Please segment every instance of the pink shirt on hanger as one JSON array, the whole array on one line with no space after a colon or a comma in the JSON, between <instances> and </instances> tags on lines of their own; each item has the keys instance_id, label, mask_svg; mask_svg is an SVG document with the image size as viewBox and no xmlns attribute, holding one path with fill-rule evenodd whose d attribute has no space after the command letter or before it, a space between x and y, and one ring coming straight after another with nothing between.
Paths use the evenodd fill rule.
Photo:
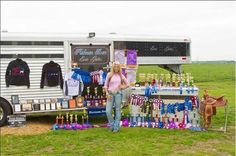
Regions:
<instances>
[{"instance_id":1,"label":"pink shirt on hanger","mask_svg":"<svg viewBox=\"0 0 236 156\"><path fill-rule=\"evenodd\" d=\"M115 73L111 79L108 85L108 81L110 73L108 73L108 74L105 81L104 87L109 89L107 90L110 91L118 91L120 90L119 86L121 85L121 80L120 75ZM128 82L124 75L122 75L122 78L125 84L128 85Z\"/></svg>"}]
</instances>

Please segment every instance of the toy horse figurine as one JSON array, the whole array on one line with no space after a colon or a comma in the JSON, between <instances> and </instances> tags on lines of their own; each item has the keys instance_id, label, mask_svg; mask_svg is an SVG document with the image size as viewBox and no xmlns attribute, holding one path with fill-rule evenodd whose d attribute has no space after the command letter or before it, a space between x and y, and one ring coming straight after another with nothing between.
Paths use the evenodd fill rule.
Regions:
<instances>
[{"instance_id":1,"label":"toy horse figurine","mask_svg":"<svg viewBox=\"0 0 236 156\"><path fill-rule=\"evenodd\" d=\"M201 101L200 110L202 117L203 115L204 123L204 128L207 129L210 127L211 123L211 117L214 115L216 115L216 107L219 107L226 106L228 101L226 100L228 99L224 99L224 96L216 97L209 96L208 92L206 89L205 92L203 100Z\"/></svg>"}]
</instances>

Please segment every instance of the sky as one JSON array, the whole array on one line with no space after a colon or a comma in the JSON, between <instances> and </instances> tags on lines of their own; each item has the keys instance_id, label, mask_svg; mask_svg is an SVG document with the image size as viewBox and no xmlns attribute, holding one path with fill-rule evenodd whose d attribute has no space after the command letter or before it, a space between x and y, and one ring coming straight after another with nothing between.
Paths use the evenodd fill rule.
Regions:
<instances>
[{"instance_id":1,"label":"sky","mask_svg":"<svg viewBox=\"0 0 236 156\"><path fill-rule=\"evenodd\" d=\"M28 32L73 33L85 33L94 32L102 34L106 34L113 32L118 34L137 35L149 35L174 37L177 36L187 36L192 39L191 50L192 61L211 60L236 60L236 1L206 1L208 2L200 1L147 1L149 2L141 1L84 1L30 1L1 1L1 30L6 30L9 32Z\"/></svg>"}]
</instances>

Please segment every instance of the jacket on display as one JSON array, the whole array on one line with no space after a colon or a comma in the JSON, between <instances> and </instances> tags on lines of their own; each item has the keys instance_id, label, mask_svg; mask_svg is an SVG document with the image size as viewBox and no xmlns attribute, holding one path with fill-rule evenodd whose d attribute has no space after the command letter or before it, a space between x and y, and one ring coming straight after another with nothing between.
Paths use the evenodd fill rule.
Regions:
<instances>
[{"instance_id":1,"label":"jacket on display","mask_svg":"<svg viewBox=\"0 0 236 156\"><path fill-rule=\"evenodd\" d=\"M72 76L74 73L75 72L70 72L65 74L64 83L63 90L65 95L68 96L76 96L81 95L84 87L82 79L79 74L77 79L73 79Z\"/></svg>"},{"instance_id":2,"label":"jacket on display","mask_svg":"<svg viewBox=\"0 0 236 156\"><path fill-rule=\"evenodd\" d=\"M51 61L48 63L44 64L42 71L41 81L40 86L40 88L44 88L44 86L54 87L60 85L60 88L63 89L63 80L62 75L61 68L59 64L54 62L55 61Z\"/></svg>"},{"instance_id":3,"label":"jacket on display","mask_svg":"<svg viewBox=\"0 0 236 156\"><path fill-rule=\"evenodd\" d=\"M5 76L6 86L9 87L9 85L24 86L26 85L29 89L30 85L30 81L29 76L30 70L27 63L21 59L17 58L16 60L11 61L8 65Z\"/></svg>"}]
</instances>

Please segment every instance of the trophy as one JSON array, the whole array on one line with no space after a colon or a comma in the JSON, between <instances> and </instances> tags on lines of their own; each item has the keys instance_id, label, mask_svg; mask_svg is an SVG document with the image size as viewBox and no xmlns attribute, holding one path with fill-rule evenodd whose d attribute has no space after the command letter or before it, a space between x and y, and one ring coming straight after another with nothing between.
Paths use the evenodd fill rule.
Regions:
<instances>
[{"instance_id":1,"label":"trophy","mask_svg":"<svg viewBox=\"0 0 236 156\"><path fill-rule=\"evenodd\" d=\"M88 124L88 116L86 110L84 110L84 113L82 117L82 125L84 125L84 121L86 120L86 124Z\"/></svg>"},{"instance_id":2,"label":"trophy","mask_svg":"<svg viewBox=\"0 0 236 156\"><path fill-rule=\"evenodd\" d=\"M146 79L145 81L146 77L145 79L146 75L145 73L144 73L140 73L139 76L140 85L142 86L146 85L145 84Z\"/></svg>"},{"instance_id":3,"label":"trophy","mask_svg":"<svg viewBox=\"0 0 236 156\"><path fill-rule=\"evenodd\" d=\"M162 118L163 119L164 127L165 128L167 129L168 128L169 118L166 113Z\"/></svg>"},{"instance_id":4,"label":"trophy","mask_svg":"<svg viewBox=\"0 0 236 156\"><path fill-rule=\"evenodd\" d=\"M172 86L175 87L176 85L176 74L174 72L172 75Z\"/></svg>"},{"instance_id":5,"label":"trophy","mask_svg":"<svg viewBox=\"0 0 236 156\"><path fill-rule=\"evenodd\" d=\"M66 123L69 124L69 113L66 113Z\"/></svg>"},{"instance_id":6,"label":"trophy","mask_svg":"<svg viewBox=\"0 0 236 156\"><path fill-rule=\"evenodd\" d=\"M184 81L185 83L185 75L184 74L180 74L181 75L180 78L181 78L180 81L183 88L185 86Z\"/></svg>"},{"instance_id":7,"label":"trophy","mask_svg":"<svg viewBox=\"0 0 236 156\"><path fill-rule=\"evenodd\" d=\"M160 82L159 80L160 84L161 88L164 84L163 80L164 82L164 74L161 74L160 77Z\"/></svg>"},{"instance_id":8,"label":"trophy","mask_svg":"<svg viewBox=\"0 0 236 156\"><path fill-rule=\"evenodd\" d=\"M98 104L101 108L103 106L102 101L102 97L100 96L98 96Z\"/></svg>"},{"instance_id":9,"label":"trophy","mask_svg":"<svg viewBox=\"0 0 236 156\"><path fill-rule=\"evenodd\" d=\"M170 87L171 85L170 83L171 79L170 81L171 77L170 74L166 74L165 77L166 75L166 86Z\"/></svg>"},{"instance_id":10,"label":"trophy","mask_svg":"<svg viewBox=\"0 0 236 156\"><path fill-rule=\"evenodd\" d=\"M74 123L73 122L73 114L70 114L70 124Z\"/></svg>"},{"instance_id":11,"label":"trophy","mask_svg":"<svg viewBox=\"0 0 236 156\"><path fill-rule=\"evenodd\" d=\"M104 87L103 86L102 90L104 98L106 97L106 91Z\"/></svg>"},{"instance_id":12,"label":"trophy","mask_svg":"<svg viewBox=\"0 0 236 156\"><path fill-rule=\"evenodd\" d=\"M180 74L178 74L176 84L177 87L179 87L181 83L181 78Z\"/></svg>"},{"instance_id":13,"label":"trophy","mask_svg":"<svg viewBox=\"0 0 236 156\"><path fill-rule=\"evenodd\" d=\"M58 126L58 116L56 116L56 123Z\"/></svg>"},{"instance_id":14,"label":"trophy","mask_svg":"<svg viewBox=\"0 0 236 156\"><path fill-rule=\"evenodd\" d=\"M90 96L89 92L90 94L90 87L88 85L87 90L87 99L86 97L87 103L87 107L90 107L91 105Z\"/></svg>"},{"instance_id":15,"label":"trophy","mask_svg":"<svg viewBox=\"0 0 236 156\"><path fill-rule=\"evenodd\" d=\"M90 87L88 85L87 90L87 94L89 97L90 93L89 95L90 91Z\"/></svg>"},{"instance_id":16,"label":"trophy","mask_svg":"<svg viewBox=\"0 0 236 156\"><path fill-rule=\"evenodd\" d=\"M64 122L64 118L60 113L56 118L56 125L59 125L60 124L59 128L61 129L65 126L63 126Z\"/></svg>"},{"instance_id":17,"label":"trophy","mask_svg":"<svg viewBox=\"0 0 236 156\"><path fill-rule=\"evenodd\" d=\"M97 87L94 88L95 96L97 96Z\"/></svg>"},{"instance_id":18,"label":"trophy","mask_svg":"<svg viewBox=\"0 0 236 156\"><path fill-rule=\"evenodd\" d=\"M194 83L193 77L191 75L190 80L190 86L193 87L194 86L193 82Z\"/></svg>"}]
</instances>

